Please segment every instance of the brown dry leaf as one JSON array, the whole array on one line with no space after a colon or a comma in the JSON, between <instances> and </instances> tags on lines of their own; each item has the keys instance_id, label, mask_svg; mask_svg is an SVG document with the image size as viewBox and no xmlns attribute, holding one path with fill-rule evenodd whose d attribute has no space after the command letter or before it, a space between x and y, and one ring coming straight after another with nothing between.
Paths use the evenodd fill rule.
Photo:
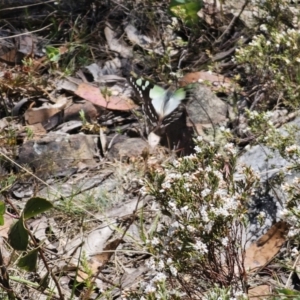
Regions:
<instances>
[{"instance_id":1,"label":"brown dry leaf","mask_svg":"<svg viewBox=\"0 0 300 300\"><path fill-rule=\"evenodd\" d=\"M92 256L89 261L89 265L92 272L95 274L98 272L99 267L103 266L106 262L107 263L110 258L114 253L114 251L119 245L121 241L121 239L116 239L108 244L104 249L102 253L95 255ZM77 279L76 277L77 282L83 282L90 276L84 272L80 270L78 270L77 275ZM106 251L112 251L110 252L104 252Z\"/></svg>"},{"instance_id":2,"label":"brown dry leaf","mask_svg":"<svg viewBox=\"0 0 300 300\"><path fill-rule=\"evenodd\" d=\"M232 80L222 75L216 73L200 71L201 72L194 72L186 74L180 81L179 84L181 86L185 86L192 83L199 82L203 82L205 81L210 83L213 91L218 90L221 88L225 89L226 93L227 92L233 89L234 85L237 85Z\"/></svg>"},{"instance_id":3,"label":"brown dry leaf","mask_svg":"<svg viewBox=\"0 0 300 300\"><path fill-rule=\"evenodd\" d=\"M245 268L248 273L253 272L269 263L276 255L285 241L286 241L286 237L289 226L286 222L280 221L275 224L270 228L266 234L265 234L249 247L245 252L245 257L244 264Z\"/></svg>"},{"instance_id":4,"label":"brown dry leaf","mask_svg":"<svg viewBox=\"0 0 300 300\"><path fill-rule=\"evenodd\" d=\"M26 124L30 125L38 123L44 123L50 119L53 116L64 109L67 105L68 104L68 100L66 97L62 96L57 99L57 100L56 104L46 107L33 108L29 108L25 113L24 116L26 123Z\"/></svg>"},{"instance_id":5,"label":"brown dry leaf","mask_svg":"<svg viewBox=\"0 0 300 300\"><path fill-rule=\"evenodd\" d=\"M32 140L38 140L48 132L44 129L44 128L41 123L36 123L36 124L25 126L23 127L22 132L22 133L26 134L24 140L24 144L27 140L31 139ZM29 138L27 132L31 132L32 133Z\"/></svg>"},{"instance_id":6,"label":"brown dry leaf","mask_svg":"<svg viewBox=\"0 0 300 300\"><path fill-rule=\"evenodd\" d=\"M248 294L251 300L260 300L264 299L263 295L264 296L270 295L270 286L268 285L262 285L249 289Z\"/></svg>"},{"instance_id":7,"label":"brown dry leaf","mask_svg":"<svg viewBox=\"0 0 300 300\"><path fill-rule=\"evenodd\" d=\"M80 84L79 84L76 91L75 90L75 94L89 101L95 105L103 107L108 109L115 110L126 111L137 108L137 107L133 102L133 101L129 99L124 97L114 96L103 96L99 88L86 83L82 83Z\"/></svg>"},{"instance_id":8,"label":"brown dry leaf","mask_svg":"<svg viewBox=\"0 0 300 300\"><path fill-rule=\"evenodd\" d=\"M114 249L115 251L119 245L121 241L121 239L117 239L110 242L108 243L103 250L103 252L99 254L93 255L91 259L90 260L90 266L91 270L95 273L97 272L99 267L102 266L107 263L110 258L114 253Z\"/></svg>"},{"instance_id":9,"label":"brown dry leaf","mask_svg":"<svg viewBox=\"0 0 300 300\"><path fill-rule=\"evenodd\" d=\"M12 224L17 220L12 217L6 214L4 214L4 225L2 226L0 226L0 236L7 238L8 238L8 233Z\"/></svg>"},{"instance_id":10,"label":"brown dry leaf","mask_svg":"<svg viewBox=\"0 0 300 300\"><path fill-rule=\"evenodd\" d=\"M12 49L8 51L4 54L0 56L0 59L5 62L9 64L10 63L20 63L23 57L22 58L18 57L20 56L17 51L16 49Z\"/></svg>"}]
</instances>

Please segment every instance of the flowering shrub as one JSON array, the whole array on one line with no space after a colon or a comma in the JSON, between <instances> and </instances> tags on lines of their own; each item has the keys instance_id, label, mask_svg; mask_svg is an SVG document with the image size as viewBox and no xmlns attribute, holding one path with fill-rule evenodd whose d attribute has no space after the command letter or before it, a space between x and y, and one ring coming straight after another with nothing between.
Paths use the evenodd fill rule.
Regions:
<instances>
[{"instance_id":1,"label":"flowering shrub","mask_svg":"<svg viewBox=\"0 0 300 300\"><path fill-rule=\"evenodd\" d=\"M248 80L251 76L256 84L261 83L265 99L274 104L279 100L287 106L293 108L298 107L299 103L300 63L300 51L299 47L300 31L293 29L285 29L281 31L277 29L271 28L268 30L264 27L267 32L254 36L251 42L245 47L243 46L236 50L235 61L244 67L246 72L249 75Z\"/></svg>"},{"instance_id":2,"label":"flowering shrub","mask_svg":"<svg viewBox=\"0 0 300 300\"><path fill-rule=\"evenodd\" d=\"M261 109L273 107L274 105L283 104L288 107L293 109L299 107L300 57L299 41L300 37L299 22L299 10L292 8L291 1L283 0L266 0L262 1L254 0L255 9L257 10L257 29L260 29L251 38L251 42L247 44L242 43L235 53L234 61L238 64L241 71L241 66L245 67L244 82L251 94L250 99Z\"/></svg>"},{"instance_id":3,"label":"flowering shrub","mask_svg":"<svg viewBox=\"0 0 300 300\"><path fill-rule=\"evenodd\" d=\"M220 287L231 287L230 292L232 296L237 292L245 291L246 278L242 259L243 247L241 240L244 224L246 220L245 207L253 192L259 177L249 168L241 167L239 171L242 175L240 180L234 180L233 174L236 170L236 150L233 144L229 143L221 147L204 141L199 137L196 141L195 154L177 159L159 170L151 170L149 177L142 189L142 193L153 195L161 206L164 217L155 235L146 245L153 256L147 264L153 271L153 279L141 286L141 293L148 299L204 299L205 292L216 284ZM167 298L161 296L167 291Z\"/></svg>"}]
</instances>

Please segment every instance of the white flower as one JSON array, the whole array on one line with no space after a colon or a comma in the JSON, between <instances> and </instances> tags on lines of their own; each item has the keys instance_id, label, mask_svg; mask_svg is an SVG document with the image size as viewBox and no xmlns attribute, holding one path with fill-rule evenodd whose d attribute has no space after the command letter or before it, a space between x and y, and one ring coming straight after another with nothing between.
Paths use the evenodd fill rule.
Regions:
<instances>
[{"instance_id":1,"label":"white flower","mask_svg":"<svg viewBox=\"0 0 300 300\"><path fill-rule=\"evenodd\" d=\"M201 196L204 197L205 197L211 193L211 190L209 188L205 188L205 189L201 191Z\"/></svg>"},{"instance_id":2,"label":"white flower","mask_svg":"<svg viewBox=\"0 0 300 300\"><path fill-rule=\"evenodd\" d=\"M170 271L173 276L176 277L178 272L176 268L172 265L170 267Z\"/></svg>"},{"instance_id":3,"label":"white flower","mask_svg":"<svg viewBox=\"0 0 300 300\"><path fill-rule=\"evenodd\" d=\"M166 190L166 189L170 189L171 187L171 183L169 181L165 181L167 182L162 183L162 188Z\"/></svg>"},{"instance_id":4,"label":"white flower","mask_svg":"<svg viewBox=\"0 0 300 300\"><path fill-rule=\"evenodd\" d=\"M228 241L229 241L228 237L224 237L223 239L222 237L221 243L224 244L222 245L226 247L228 245Z\"/></svg>"},{"instance_id":5,"label":"white flower","mask_svg":"<svg viewBox=\"0 0 300 300\"><path fill-rule=\"evenodd\" d=\"M291 251L291 256L294 257L299 255L299 252L297 248L295 246Z\"/></svg>"},{"instance_id":6,"label":"white flower","mask_svg":"<svg viewBox=\"0 0 300 300\"><path fill-rule=\"evenodd\" d=\"M171 265L173 262L174 261L170 258L168 258L167 261L167 265Z\"/></svg>"},{"instance_id":7,"label":"white flower","mask_svg":"<svg viewBox=\"0 0 300 300\"><path fill-rule=\"evenodd\" d=\"M188 212L189 209L187 205L181 208L181 212L184 213Z\"/></svg>"},{"instance_id":8,"label":"white flower","mask_svg":"<svg viewBox=\"0 0 300 300\"><path fill-rule=\"evenodd\" d=\"M180 166L180 164L178 160L174 160L173 163L174 167L176 168Z\"/></svg>"},{"instance_id":9,"label":"white flower","mask_svg":"<svg viewBox=\"0 0 300 300\"><path fill-rule=\"evenodd\" d=\"M191 184L189 183L184 183L183 187L189 192L190 190Z\"/></svg>"},{"instance_id":10,"label":"white flower","mask_svg":"<svg viewBox=\"0 0 300 300\"><path fill-rule=\"evenodd\" d=\"M156 290L156 286L155 288L152 284L148 284L145 289L145 293L150 294L150 293L154 293Z\"/></svg>"},{"instance_id":11,"label":"white flower","mask_svg":"<svg viewBox=\"0 0 300 300\"><path fill-rule=\"evenodd\" d=\"M204 228L205 232L210 233L212 229L213 225L213 221L210 220L205 226Z\"/></svg>"},{"instance_id":12,"label":"white flower","mask_svg":"<svg viewBox=\"0 0 300 300\"><path fill-rule=\"evenodd\" d=\"M264 32L268 32L268 29L266 25L265 24L261 24L260 26L260 30Z\"/></svg>"},{"instance_id":13,"label":"white flower","mask_svg":"<svg viewBox=\"0 0 300 300\"><path fill-rule=\"evenodd\" d=\"M203 221L204 222L206 223L209 222L209 219L207 211L207 207L205 206L201 208L200 214L201 218Z\"/></svg>"},{"instance_id":14,"label":"white flower","mask_svg":"<svg viewBox=\"0 0 300 300\"><path fill-rule=\"evenodd\" d=\"M147 189L144 185L140 190L141 195L144 196L148 194L148 193Z\"/></svg>"},{"instance_id":15,"label":"white flower","mask_svg":"<svg viewBox=\"0 0 300 300\"><path fill-rule=\"evenodd\" d=\"M233 143L228 143L224 146L224 150L229 153L234 154L232 155L236 154L237 150L236 151L235 147Z\"/></svg>"},{"instance_id":16,"label":"white flower","mask_svg":"<svg viewBox=\"0 0 300 300\"><path fill-rule=\"evenodd\" d=\"M299 151L299 146L295 145L291 145L291 146L286 147L286 152L289 153L290 153L294 152Z\"/></svg>"},{"instance_id":17,"label":"white flower","mask_svg":"<svg viewBox=\"0 0 300 300\"><path fill-rule=\"evenodd\" d=\"M212 171L212 169L210 165L209 165L205 168L205 172L207 172L207 173Z\"/></svg>"},{"instance_id":18,"label":"white flower","mask_svg":"<svg viewBox=\"0 0 300 300\"><path fill-rule=\"evenodd\" d=\"M169 205L170 209L175 212L177 211L177 206L175 202L171 201L170 200Z\"/></svg>"},{"instance_id":19,"label":"white flower","mask_svg":"<svg viewBox=\"0 0 300 300\"><path fill-rule=\"evenodd\" d=\"M159 270L163 270L165 266L163 259L162 261L161 259L158 263L157 269Z\"/></svg>"},{"instance_id":20,"label":"white flower","mask_svg":"<svg viewBox=\"0 0 300 300\"><path fill-rule=\"evenodd\" d=\"M157 237L155 237L151 240L151 244L153 245L157 245L161 242L160 241Z\"/></svg>"},{"instance_id":21,"label":"white flower","mask_svg":"<svg viewBox=\"0 0 300 300\"><path fill-rule=\"evenodd\" d=\"M197 153L201 153L202 151L202 150L198 145L194 147L194 148L196 152Z\"/></svg>"},{"instance_id":22,"label":"white flower","mask_svg":"<svg viewBox=\"0 0 300 300\"><path fill-rule=\"evenodd\" d=\"M207 247L206 245L199 240L198 239L194 245L193 245L195 249L201 253L206 253L208 252Z\"/></svg>"},{"instance_id":23,"label":"white flower","mask_svg":"<svg viewBox=\"0 0 300 300\"><path fill-rule=\"evenodd\" d=\"M159 273L158 272L154 278L153 277L153 282L161 282L166 280L166 275L164 273L160 272Z\"/></svg>"},{"instance_id":24,"label":"white flower","mask_svg":"<svg viewBox=\"0 0 300 300\"><path fill-rule=\"evenodd\" d=\"M150 259L145 262L145 265L150 269L155 270L155 262L152 256Z\"/></svg>"},{"instance_id":25,"label":"white flower","mask_svg":"<svg viewBox=\"0 0 300 300\"><path fill-rule=\"evenodd\" d=\"M187 229L188 231L192 233L196 231L196 230L193 226L189 225L188 224Z\"/></svg>"}]
</instances>

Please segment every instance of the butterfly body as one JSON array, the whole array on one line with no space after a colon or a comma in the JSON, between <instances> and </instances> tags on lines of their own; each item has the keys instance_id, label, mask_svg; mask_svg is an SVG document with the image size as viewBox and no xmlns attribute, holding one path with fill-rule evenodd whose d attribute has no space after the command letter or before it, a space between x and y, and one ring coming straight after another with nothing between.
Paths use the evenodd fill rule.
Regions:
<instances>
[{"instance_id":1,"label":"butterfly body","mask_svg":"<svg viewBox=\"0 0 300 300\"><path fill-rule=\"evenodd\" d=\"M173 92L168 89L165 89L157 85L155 85L149 81L142 78L137 79L132 76L129 81L135 91L140 99L143 103L143 109L146 116L150 122L152 126L162 128L167 127L171 123L179 119L182 114L181 105L182 101L186 99L186 91L182 88L178 89L177 91Z\"/></svg>"}]
</instances>

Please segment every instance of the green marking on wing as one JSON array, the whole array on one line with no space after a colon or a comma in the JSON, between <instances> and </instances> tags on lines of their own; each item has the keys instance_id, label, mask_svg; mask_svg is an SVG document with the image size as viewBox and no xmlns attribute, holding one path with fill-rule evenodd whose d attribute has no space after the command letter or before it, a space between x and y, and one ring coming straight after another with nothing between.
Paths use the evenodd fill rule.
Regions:
<instances>
[{"instance_id":1,"label":"green marking on wing","mask_svg":"<svg viewBox=\"0 0 300 300\"><path fill-rule=\"evenodd\" d=\"M154 86L151 90L150 89L149 95L152 101L152 104L155 109L157 113L160 117L161 119L164 115L164 106L167 94L167 90L166 90L159 86L155 85Z\"/></svg>"}]
</instances>

